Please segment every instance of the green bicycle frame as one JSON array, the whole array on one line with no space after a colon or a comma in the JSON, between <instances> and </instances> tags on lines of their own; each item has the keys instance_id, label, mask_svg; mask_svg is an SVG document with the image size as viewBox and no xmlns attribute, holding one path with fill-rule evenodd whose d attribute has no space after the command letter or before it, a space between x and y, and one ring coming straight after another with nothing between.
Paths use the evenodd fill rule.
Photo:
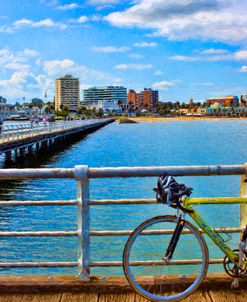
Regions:
<instances>
[{"instance_id":1,"label":"green bicycle frame","mask_svg":"<svg viewBox=\"0 0 247 302\"><path fill-rule=\"evenodd\" d=\"M226 256L228 256L231 261L238 265L238 256L222 239L217 232L210 227L202 218L199 214L199 213L194 210L192 205L207 204L247 204L247 198L241 197L231 198L225 197L227 198L223 198L219 197L221 198L192 198L194 199L187 198L183 199L182 203L185 208L193 211L192 213L188 213L190 216L195 222L213 241L223 252ZM245 265L247 261L243 261Z\"/></svg>"}]
</instances>

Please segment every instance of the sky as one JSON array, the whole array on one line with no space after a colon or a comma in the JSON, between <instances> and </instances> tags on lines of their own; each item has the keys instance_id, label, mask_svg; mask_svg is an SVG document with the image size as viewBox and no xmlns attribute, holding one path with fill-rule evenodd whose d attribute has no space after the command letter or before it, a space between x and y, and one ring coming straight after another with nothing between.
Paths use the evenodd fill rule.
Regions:
<instances>
[{"instance_id":1,"label":"sky","mask_svg":"<svg viewBox=\"0 0 247 302\"><path fill-rule=\"evenodd\" d=\"M9 103L40 97L46 101L52 101L54 94L54 80L62 75L69 74L80 78L81 90L81 99L83 99L83 90L92 86L123 85L129 89L140 91L145 87L159 90L161 101L188 102L191 97L196 101L202 101L210 97L220 97L228 95L239 95L247 92L247 0L241 0L83 0L0 0L0 96L6 97Z\"/></svg>"}]
</instances>

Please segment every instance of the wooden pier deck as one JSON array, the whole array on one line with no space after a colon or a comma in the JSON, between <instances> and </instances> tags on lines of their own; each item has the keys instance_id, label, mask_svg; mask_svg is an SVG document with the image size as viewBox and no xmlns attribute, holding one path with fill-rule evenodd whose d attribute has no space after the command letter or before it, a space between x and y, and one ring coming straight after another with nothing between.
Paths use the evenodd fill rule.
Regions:
<instances>
[{"instance_id":1,"label":"wooden pier deck","mask_svg":"<svg viewBox=\"0 0 247 302\"><path fill-rule=\"evenodd\" d=\"M0 302L46 302L50 301L55 302L146 302L147 300L132 291L124 277L93 278L89 281L85 281L79 280L73 277L0 277ZM240 288L232 290L230 286L233 279L228 277L224 274L220 275L213 275L209 276L200 288L200 289L182 301L189 302L247 302L247 277L240 282Z\"/></svg>"}]
</instances>

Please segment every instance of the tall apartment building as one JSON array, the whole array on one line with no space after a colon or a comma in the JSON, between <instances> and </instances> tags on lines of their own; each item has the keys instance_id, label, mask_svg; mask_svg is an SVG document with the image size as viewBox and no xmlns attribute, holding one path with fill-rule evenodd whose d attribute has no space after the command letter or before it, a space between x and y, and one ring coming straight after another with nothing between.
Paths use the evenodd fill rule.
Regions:
<instances>
[{"instance_id":1,"label":"tall apartment building","mask_svg":"<svg viewBox=\"0 0 247 302\"><path fill-rule=\"evenodd\" d=\"M70 75L66 74L68 75L66 75L55 80L55 110L57 110L61 109L61 106L64 105L68 106L69 110L70 111L74 111L74 112L78 110L80 105L80 82L78 78L74 78Z\"/></svg>"},{"instance_id":2,"label":"tall apartment building","mask_svg":"<svg viewBox=\"0 0 247 302\"><path fill-rule=\"evenodd\" d=\"M137 94L135 90L131 89L130 89L128 93L128 107L132 109L136 110L138 109L137 98Z\"/></svg>"},{"instance_id":3,"label":"tall apartment building","mask_svg":"<svg viewBox=\"0 0 247 302\"><path fill-rule=\"evenodd\" d=\"M126 104L127 100L127 88L126 88L122 86L107 86L103 87L94 87L87 89L83 90L84 98L84 102L91 105L95 104L97 106L98 102L101 101L112 101L117 103L121 102L122 105Z\"/></svg>"},{"instance_id":4,"label":"tall apartment building","mask_svg":"<svg viewBox=\"0 0 247 302\"><path fill-rule=\"evenodd\" d=\"M134 104L134 108L138 110L146 109L150 111L152 111L156 108L158 101L159 96L157 90L153 90L150 88L144 88L144 90L139 93L136 93L135 90L129 90L128 97L128 104Z\"/></svg>"}]
</instances>

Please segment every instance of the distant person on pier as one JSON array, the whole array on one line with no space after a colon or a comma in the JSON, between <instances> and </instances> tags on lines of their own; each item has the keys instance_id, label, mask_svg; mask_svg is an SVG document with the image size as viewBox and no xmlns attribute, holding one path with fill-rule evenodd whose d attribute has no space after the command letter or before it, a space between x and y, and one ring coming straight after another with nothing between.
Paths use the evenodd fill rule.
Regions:
<instances>
[{"instance_id":1,"label":"distant person on pier","mask_svg":"<svg viewBox=\"0 0 247 302\"><path fill-rule=\"evenodd\" d=\"M30 120L30 124L31 128L33 128L34 122L35 121L34 117L31 117Z\"/></svg>"},{"instance_id":2,"label":"distant person on pier","mask_svg":"<svg viewBox=\"0 0 247 302\"><path fill-rule=\"evenodd\" d=\"M3 127L4 122L4 119L2 118L0 118L0 134L3 130L4 125Z\"/></svg>"}]
</instances>

